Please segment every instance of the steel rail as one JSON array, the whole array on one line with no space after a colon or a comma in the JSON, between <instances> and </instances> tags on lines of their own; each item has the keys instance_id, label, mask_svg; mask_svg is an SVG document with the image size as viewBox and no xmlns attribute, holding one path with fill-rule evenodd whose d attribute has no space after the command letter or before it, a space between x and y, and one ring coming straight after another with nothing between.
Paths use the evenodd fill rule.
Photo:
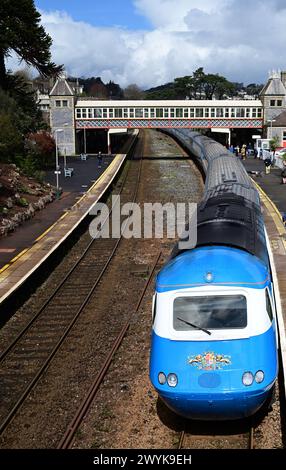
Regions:
<instances>
[{"instance_id":1,"label":"steel rail","mask_svg":"<svg viewBox=\"0 0 286 470\"><path fill-rule=\"evenodd\" d=\"M57 447L57 449L67 449L72 447L74 435L90 407L105 376L112 362L114 355L120 346L129 328L132 318L138 311L151 281L155 270L162 253L161 251L158 255L146 282L136 306L135 310L130 314L128 319L122 328L115 341L105 361L89 389L85 397L81 403L74 417Z\"/></svg>"},{"instance_id":2,"label":"steel rail","mask_svg":"<svg viewBox=\"0 0 286 470\"><path fill-rule=\"evenodd\" d=\"M66 274L58 285L36 313L29 321L8 346L1 352L0 357L0 364L4 361L7 355L15 346L23 336L29 329L38 318L41 314L54 298L65 284L75 270L80 264L83 260L93 244L97 238L95 237L90 241L80 257L74 264ZM108 221L112 213L112 211L117 202L119 197L123 190L128 174L128 171L124 178L122 185L115 201L111 208L109 214L104 221L103 225Z\"/></svg>"},{"instance_id":3,"label":"steel rail","mask_svg":"<svg viewBox=\"0 0 286 470\"><path fill-rule=\"evenodd\" d=\"M72 320L67 327L61 337L52 350L36 374L26 387L22 394L1 423L0 426L0 434L2 434L15 415L18 410L24 402L27 397L49 365L55 355L68 335L78 318L89 301L97 286L101 280L112 259L123 236L123 229L121 235L116 242L114 247L111 253L101 271L87 295L85 299L80 306ZM142 158L140 157L139 169L137 175L136 183L133 199L133 203L135 202L137 195L141 172L142 162ZM85 255L94 241L93 239L92 241L88 246L84 253ZM21 332L20 337L17 341L18 342L19 340L28 329L28 327L24 328L24 333ZM54 292L48 300L50 301L54 296ZM69 271L74 271L74 268L79 265L77 264ZM128 172L124 181L125 183L129 172ZM45 302L44 306L47 306L49 302ZM111 214L110 211L108 218L108 220ZM41 312L43 311L43 307L41 307ZM29 325L34 322L34 318L32 323L31 321ZM60 290L56 289L56 293ZM68 277L70 276L66 276L65 281ZM61 286L64 284L61 281ZM11 347L9 351L13 348Z\"/></svg>"}]
</instances>

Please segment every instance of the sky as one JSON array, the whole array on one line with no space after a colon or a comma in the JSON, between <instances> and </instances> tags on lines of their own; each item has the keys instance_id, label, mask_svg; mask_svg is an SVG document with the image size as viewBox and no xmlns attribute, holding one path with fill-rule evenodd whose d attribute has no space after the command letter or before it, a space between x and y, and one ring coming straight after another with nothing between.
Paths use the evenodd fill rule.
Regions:
<instances>
[{"instance_id":1,"label":"sky","mask_svg":"<svg viewBox=\"0 0 286 470\"><path fill-rule=\"evenodd\" d=\"M204 67L205 73L218 73L233 81L248 83L264 83L271 69L286 69L286 0L35 0L35 4L42 16L42 24L53 39L52 54L53 61L59 64L64 64L68 74L81 77L100 76L104 82L111 80L125 87L134 82L144 89L171 81L176 77L190 75L199 67Z\"/></svg>"}]
</instances>

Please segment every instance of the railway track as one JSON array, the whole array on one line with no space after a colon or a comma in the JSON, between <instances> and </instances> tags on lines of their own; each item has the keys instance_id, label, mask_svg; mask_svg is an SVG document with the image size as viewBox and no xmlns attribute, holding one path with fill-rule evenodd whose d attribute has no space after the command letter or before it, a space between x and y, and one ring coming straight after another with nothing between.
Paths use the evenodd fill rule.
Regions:
<instances>
[{"instance_id":1,"label":"railway track","mask_svg":"<svg viewBox=\"0 0 286 470\"><path fill-rule=\"evenodd\" d=\"M88 411L92 403L101 384L105 377L114 356L121 344L129 328L133 316L138 312L144 298L144 296L151 281L162 254L162 252L159 252L147 279L136 306L133 312L131 312L127 320L116 338L110 351L105 361L94 380L89 389L88 392L82 401L76 412L72 421L66 431L57 448L60 449L67 449L72 447L73 442L73 438L81 423L84 417Z\"/></svg>"},{"instance_id":2,"label":"railway track","mask_svg":"<svg viewBox=\"0 0 286 470\"><path fill-rule=\"evenodd\" d=\"M78 319L84 312L86 306L96 290L117 250L122 237L118 239L92 239L80 257L48 298L18 335L6 348L0 355L0 374L1 392L0 415L0 435L4 432L7 427L51 363L53 358L68 336ZM136 200L141 171L142 160L140 155L140 159L131 161L130 167L123 180L120 195L122 203ZM112 207L105 222L109 223L112 212Z\"/></svg>"},{"instance_id":3,"label":"railway track","mask_svg":"<svg viewBox=\"0 0 286 470\"><path fill-rule=\"evenodd\" d=\"M197 448L204 449L254 449L254 430L253 426L249 426L247 431L238 433L233 432L227 433L227 424L224 424L225 430L225 434L217 434L217 429L215 434L213 434L206 432L206 434L200 434L190 430L185 429L180 432L179 440L178 449L193 449Z\"/></svg>"}]
</instances>

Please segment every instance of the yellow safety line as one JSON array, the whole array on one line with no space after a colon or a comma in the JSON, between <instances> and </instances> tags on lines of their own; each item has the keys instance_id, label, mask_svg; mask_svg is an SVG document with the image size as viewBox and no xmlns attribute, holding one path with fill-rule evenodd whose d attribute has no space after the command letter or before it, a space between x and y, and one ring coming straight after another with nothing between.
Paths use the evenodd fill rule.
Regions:
<instances>
[{"instance_id":1,"label":"yellow safety line","mask_svg":"<svg viewBox=\"0 0 286 470\"><path fill-rule=\"evenodd\" d=\"M111 170L117 161L117 157L122 154L116 154L113 160L104 171L100 176L93 184L89 189L71 208L71 210L79 204L86 196L86 194L93 190L94 188L100 181L105 175L107 172ZM61 220L67 216L70 211L68 211L63 214L60 218L41 234L38 238L34 240L33 245L38 242L57 225ZM25 249L21 252L15 257L7 264L1 268L0 273L4 272L10 265L16 261L32 248L32 246L30 247Z\"/></svg>"},{"instance_id":2,"label":"yellow safety line","mask_svg":"<svg viewBox=\"0 0 286 470\"><path fill-rule=\"evenodd\" d=\"M280 236L285 234L286 233L284 225L282 221L282 216L279 210L275 204L269 197L261 187L253 180L252 180L255 185L262 196L262 200L269 212ZM285 239L281 237L281 240L286 251L286 241ZM274 211L276 213L273 213L273 209Z\"/></svg>"},{"instance_id":3,"label":"yellow safety line","mask_svg":"<svg viewBox=\"0 0 286 470\"><path fill-rule=\"evenodd\" d=\"M0 274L6 270L10 265L11 264L7 264L3 266L0 270Z\"/></svg>"},{"instance_id":4,"label":"yellow safety line","mask_svg":"<svg viewBox=\"0 0 286 470\"><path fill-rule=\"evenodd\" d=\"M15 257L10 261L10 264L15 262L16 261L22 256L30 249L28 248L27 248L22 251Z\"/></svg>"},{"instance_id":5,"label":"yellow safety line","mask_svg":"<svg viewBox=\"0 0 286 470\"><path fill-rule=\"evenodd\" d=\"M47 229L36 239L35 240L33 243L35 243L39 241L58 223L58 220Z\"/></svg>"}]
</instances>

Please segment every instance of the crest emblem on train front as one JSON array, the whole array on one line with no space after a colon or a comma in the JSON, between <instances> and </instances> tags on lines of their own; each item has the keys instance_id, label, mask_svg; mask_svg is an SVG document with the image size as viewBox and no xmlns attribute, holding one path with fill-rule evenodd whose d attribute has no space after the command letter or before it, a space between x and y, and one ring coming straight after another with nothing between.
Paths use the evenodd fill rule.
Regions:
<instances>
[{"instance_id":1,"label":"crest emblem on train front","mask_svg":"<svg viewBox=\"0 0 286 470\"><path fill-rule=\"evenodd\" d=\"M200 370L218 370L222 369L226 366L231 365L231 356L228 355L218 354L214 352L208 351L201 354L195 355L188 357L188 364L193 366Z\"/></svg>"}]
</instances>

